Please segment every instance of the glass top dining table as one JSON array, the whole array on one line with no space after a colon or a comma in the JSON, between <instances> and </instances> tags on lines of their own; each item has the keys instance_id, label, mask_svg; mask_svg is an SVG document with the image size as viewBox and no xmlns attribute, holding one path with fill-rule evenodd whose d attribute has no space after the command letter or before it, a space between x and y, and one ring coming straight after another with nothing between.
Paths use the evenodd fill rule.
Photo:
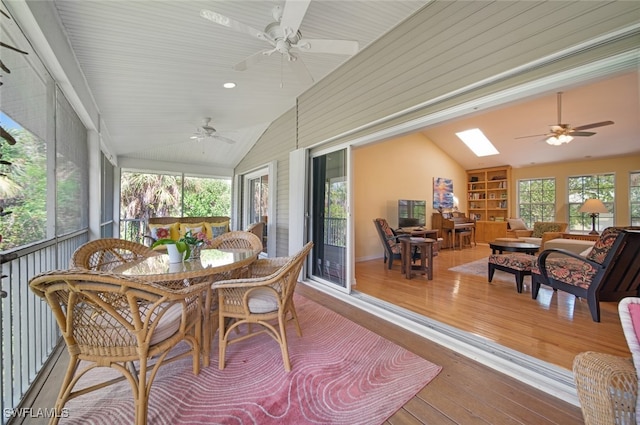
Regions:
<instances>
[{"instance_id":1,"label":"glass top dining table","mask_svg":"<svg viewBox=\"0 0 640 425\"><path fill-rule=\"evenodd\" d=\"M216 332L210 319L210 314L215 296L215 292L211 286L214 282L239 277L242 268L247 267L257 259L261 250L241 249L203 249L199 259L186 260L180 263L170 263L168 254L164 253L153 255L144 259L124 264L113 270L113 272L158 284L179 292L186 287L201 286L202 290L197 302L201 325L197 327L195 336L199 343L202 356L203 366L209 367L210 345L206 336Z\"/></svg>"},{"instance_id":2,"label":"glass top dining table","mask_svg":"<svg viewBox=\"0 0 640 425\"><path fill-rule=\"evenodd\" d=\"M164 253L133 262L125 264L117 268L114 272L147 280L164 280L161 278L181 279L198 277L231 271L248 265L256 259L259 252L247 249L206 249L201 251L200 258L188 260L178 263L170 263L168 254Z\"/></svg>"}]
</instances>

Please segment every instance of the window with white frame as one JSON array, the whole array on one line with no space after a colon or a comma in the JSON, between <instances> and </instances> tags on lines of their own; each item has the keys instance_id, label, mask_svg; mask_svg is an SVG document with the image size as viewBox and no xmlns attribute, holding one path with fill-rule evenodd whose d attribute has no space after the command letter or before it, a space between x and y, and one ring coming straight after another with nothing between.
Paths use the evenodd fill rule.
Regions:
<instances>
[{"instance_id":1,"label":"window with white frame","mask_svg":"<svg viewBox=\"0 0 640 425\"><path fill-rule=\"evenodd\" d=\"M592 230L592 219L590 214L580 212L580 209L587 199L600 199L609 212L598 214L595 220L595 229L600 231L607 227L614 225L615 191L615 175L612 173L602 174L588 175L569 177L568 186L569 230L579 232Z\"/></svg>"},{"instance_id":2,"label":"window with white frame","mask_svg":"<svg viewBox=\"0 0 640 425\"><path fill-rule=\"evenodd\" d=\"M640 172L631 172L630 175L629 191L630 209L630 221L632 226L640 226Z\"/></svg>"},{"instance_id":3,"label":"window with white frame","mask_svg":"<svg viewBox=\"0 0 640 425\"><path fill-rule=\"evenodd\" d=\"M529 228L532 228L535 222L550 222L555 221L556 201L556 185L555 178L542 178L540 179L530 179L518 181L518 215L526 223Z\"/></svg>"}]
</instances>

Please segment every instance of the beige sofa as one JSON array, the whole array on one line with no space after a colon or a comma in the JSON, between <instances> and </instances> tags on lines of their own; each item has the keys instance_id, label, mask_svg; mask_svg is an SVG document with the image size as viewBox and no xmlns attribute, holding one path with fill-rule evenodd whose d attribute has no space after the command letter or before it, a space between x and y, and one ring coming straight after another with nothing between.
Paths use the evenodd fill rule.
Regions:
<instances>
[{"instance_id":1,"label":"beige sofa","mask_svg":"<svg viewBox=\"0 0 640 425\"><path fill-rule=\"evenodd\" d=\"M522 219L507 219L509 228L506 239L510 239L539 245L541 250L544 249L545 243L550 240L562 237L568 226L568 223L562 222L535 222L533 228L534 229L527 229Z\"/></svg>"},{"instance_id":2,"label":"beige sofa","mask_svg":"<svg viewBox=\"0 0 640 425\"><path fill-rule=\"evenodd\" d=\"M559 238L555 238L551 240L547 240L542 249L563 249L579 255L586 255L588 249L591 249L594 245L597 238L590 235L564 234Z\"/></svg>"}]
</instances>

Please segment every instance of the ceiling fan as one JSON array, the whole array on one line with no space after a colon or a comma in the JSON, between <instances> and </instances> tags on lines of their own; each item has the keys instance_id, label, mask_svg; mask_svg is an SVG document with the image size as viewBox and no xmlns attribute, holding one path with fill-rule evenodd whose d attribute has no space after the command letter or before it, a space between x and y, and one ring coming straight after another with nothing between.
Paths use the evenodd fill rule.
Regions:
<instances>
[{"instance_id":1,"label":"ceiling fan","mask_svg":"<svg viewBox=\"0 0 640 425\"><path fill-rule=\"evenodd\" d=\"M206 138L210 138L223 141L229 144L237 143L233 140L219 135L218 136L217 131L214 127L210 125L211 117L203 118L202 126L198 128L196 132L189 139L195 140L202 141Z\"/></svg>"},{"instance_id":2,"label":"ceiling fan","mask_svg":"<svg viewBox=\"0 0 640 425\"><path fill-rule=\"evenodd\" d=\"M262 40L269 44L270 48L257 52L237 64L233 68L238 71L243 71L255 65L264 58L278 52L285 58L301 81L305 83L312 83L314 80L306 66L295 52L324 53L347 55L353 55L359 51L358 41L322 39L304 39L299 29L311 0L290 0L285 2L284 7L277 5L273 8L272 13L274 21L268 24L263 31L257 30L245 24L210 10L203 9L200 13L202 17L215 23Z\"/></svg>"},{"instance_id":3,"label":"ceiling fan","mask_svg":"<svg viewBox=\"0 0 640 425\"><path fill-rule=\"evenodd\" d=\"M572 141L574 137L589 137L597 133L583 130L586 130L595 128L614 124L614 121L604 121L573 127L569 124L563 124L561 119L562 103L562 92L557 92L557 104L558 124L550 126L550 132L545 134L541 134L517 137L516 139L545 136L546 137L545 141L551 145L560 145Z\"/></svg>"}]
</instances>

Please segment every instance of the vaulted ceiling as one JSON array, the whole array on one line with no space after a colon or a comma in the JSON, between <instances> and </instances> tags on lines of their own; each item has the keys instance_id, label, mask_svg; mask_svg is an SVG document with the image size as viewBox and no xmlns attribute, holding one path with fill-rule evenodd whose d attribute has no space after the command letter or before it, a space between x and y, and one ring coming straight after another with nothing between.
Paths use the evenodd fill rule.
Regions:
<instances>
[{"instance_id":1,"label":"vaulted ceiling","mask_svg":"<svg viewBox=\"0 0 640 425\"><path fill-rule=\"evenodd\" d=\"M273 20L274 6L287 7L285 1L263 0L249 1L197 0L171 1L53 0L60 21L98 107L111 150L117 157L151 161L189 163L231 169L238 163L272 122L295 105L297 97L314 83L302 81L282 54L275 52L242 72L233 67L258 52L272 47L263 40L220 24L226 17L262 32ZM476 107L466 115L423 130L426 136L468 168L508 164L515 166L640 152L637 136L640 132L640 94L637 69L583 83L543 89L523 99L515 99L490 108ZM332 1L312 0L299 26L303 38L353 40L363 49L426 4L427 0ZM556 91L563 91L562 121L575 126L611 119L615 124L593 130L598 134L578 138L567 145L552 148L539 138L515 139L520 136L546 133L557 120ZM497 147L501 154L478 159L456 138L455 133L472 127L481 128ZM349 59L349 55L303 52L298 55L316 82ZM191 139L206 116L218 134L236 142L232 144L215 138ZM202 8L216 13L218 24L201 16ZM222 87L225 82L237 83L233 90Z\"/></svg>"}]
</instances>

